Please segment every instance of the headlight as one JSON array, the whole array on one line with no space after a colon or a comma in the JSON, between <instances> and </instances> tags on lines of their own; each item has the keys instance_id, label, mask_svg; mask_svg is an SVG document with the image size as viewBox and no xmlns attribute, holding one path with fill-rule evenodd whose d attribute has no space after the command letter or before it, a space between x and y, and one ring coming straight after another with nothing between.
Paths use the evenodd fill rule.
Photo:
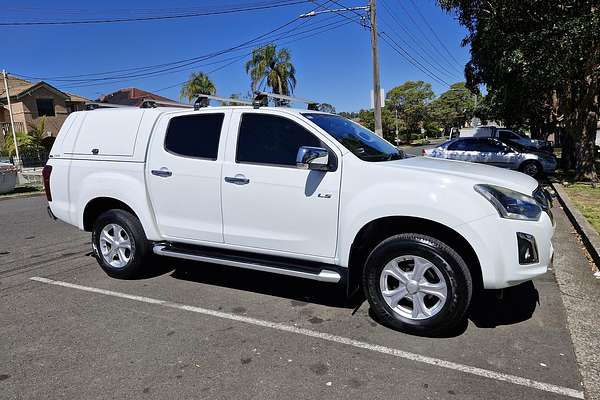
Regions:
<instances>
[{"instance_id":1,"label":"headlight","mask_svg":"<svg viewBox=\"0 0 600 400\"><path fill-rule=\"evenodd\" d=\"M502 218L521 220L534 221L539 220L542 210L533 197L505 188L492 185L479 184L474 186L475 190L489 201L496 209Z\"/></svg>"}]
</instances>

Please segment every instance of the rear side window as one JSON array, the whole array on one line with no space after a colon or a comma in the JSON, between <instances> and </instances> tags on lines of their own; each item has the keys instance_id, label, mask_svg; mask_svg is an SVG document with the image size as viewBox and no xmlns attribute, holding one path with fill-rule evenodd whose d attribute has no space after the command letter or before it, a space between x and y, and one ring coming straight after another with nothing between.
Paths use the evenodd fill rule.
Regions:
<instances>
[{"instance_id":1,"label":"rear side window","mask_svg":"<svg viewBox=\"0 0 600 400\"><path fill-rule=\"evenodd\" d=\"M303 146L324 147L320 140L307 130L295 122L287 118L272 115L248 113L242 115L238 138L236 161L242 163L252 163L291 166L296 166L296 159L299 148Z\"/></svg>"},{"instance_id":2,"label":"rear side window","mask_svg":"<svg viewBox=\"0 0 600 400\"><path fill-rule=\"evenodd\" d=\"M483 141L477 141L472 148L473 151L486 152L501 152L504 148L503 146L491 141L485 140L481 140Z\"/></svg>"},{"instance_id":3,"label":"rear side window","mask_svg":"<svg viewBox=\"0 0 600 400\"><path fill-rule=\"evenodd\" d=\"M165 149L170 152L181 156L216 160L217 158L219 141L224 118L224 114L221 113L217 114L208 114L190 115L175 117L170 120L165 139Z\"/></svg>"}]
</instances>

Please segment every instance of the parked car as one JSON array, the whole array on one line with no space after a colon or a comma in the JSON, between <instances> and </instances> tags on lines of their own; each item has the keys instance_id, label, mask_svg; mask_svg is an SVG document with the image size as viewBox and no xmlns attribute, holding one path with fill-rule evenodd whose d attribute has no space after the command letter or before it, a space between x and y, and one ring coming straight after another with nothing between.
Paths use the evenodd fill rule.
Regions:
<instances>
[{"instance_id":1,"label":"parked car","mask_svg":"<svg viewBox=\"0 0 600 400\"><path fill-rule=\"evenodd\" d=\"M488 138L460 138L445 142L437 147L432 149L424 150L423 154L431 157L480 163L519 171L533 177L538 177L544 174L553 174L557 166L557 161L555 156L546 152L540 151L536 151L526 148L515 143L508 144L496 139Z\"/></svg>"},{"instance_id":2,"label":"parked car","mask_svg":"<svg viewBox=\"0 0 600 400\"><path fill-rule=\"evenodd\" d=\"M481 138L495 138L507 143L515 143L529 149L540 150L550 152L554 150L551 142L544 140L533 139L517 131L510 130L510 129L491 126L481 126L476 128L473 135L470 136Z\"/></svg>"},{"instance_id":3,"label":"parked car","mask_svg":"<svg viewBox=\"0 0 600 400\"><path fill-rule=\"evenodd\" d=\"M43 174L50 215L92 233L93 253L108 276L131 279L150 267L148 257L154 254L310 279L323 282L344 284L349 295L361 287L377 318L395 329L422 334L434 334L450 329L463 320L476 288L498 289L516 285L545 273L552 260L553 223L549 200L535 179L520 173L486 166L420 157L406 158L392 145L357 123L336 115L316 111L261 106L253 107L204 107L196 111L171 108L138 109L134 108L104 109L71 113L58 135Z\"/></svg>"}]
</instances>

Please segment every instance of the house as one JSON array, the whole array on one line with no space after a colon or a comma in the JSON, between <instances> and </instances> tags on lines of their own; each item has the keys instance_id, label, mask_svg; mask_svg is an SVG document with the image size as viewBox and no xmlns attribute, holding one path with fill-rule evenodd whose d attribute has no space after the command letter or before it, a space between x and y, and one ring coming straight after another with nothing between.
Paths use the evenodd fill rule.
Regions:
<instances>
[{"instance_id":1,"label":"house","mask_svg":"<svg viewBox=\"0 0 600 400\"><path fill-rule=\"evenodd\" d=\"M43 81L35 83L8 75L7 79L12 111L16 131L27 132L31 127L39 124L42 117L45 117L45 127L47 134L44 145L49 148L69 113L85 109L85 103L89 101L88 99L62 91ZM11 133L7 96L4 84L0 78L0 133L0 146L4 140L4 135Z\"/></svg>"},{"instance_id":2,"label":"house","mask_svg":"<svg viewBox=\"0 0 600 400\"><path fill-rule=\"evenodd\" d=\"M165 97L149 92L137 88L131 87L118 90L112 93L100 97L97 101L103 103L107 103L120 105L133 106L139 107L144 100L154 100L166 102L174 102L174 101Z\"/></svg>"}]
</instances>

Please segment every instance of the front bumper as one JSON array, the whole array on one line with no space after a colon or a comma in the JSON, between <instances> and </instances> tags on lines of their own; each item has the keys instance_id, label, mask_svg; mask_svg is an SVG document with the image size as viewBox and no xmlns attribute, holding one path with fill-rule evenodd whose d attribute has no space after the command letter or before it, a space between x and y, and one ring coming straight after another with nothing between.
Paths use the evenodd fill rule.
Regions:
<instances>
[{"instance_id":1,"label":"front bumper","mask_svg":"<svg viewBox=\"0 0 600 400\"><path fill-rule=\"evenodd\" d=\"M482 271L483 285L485 289L499 289L517 285L523 282L531 280L547 272L548 268L552 262L554 251L551 240L554 232L554 226L550 212L543 212L539 221L524 221L504 219L495 214L470 223L462 227L466 232L466 238L472 245L478 257ZM518 231L535 237L538 255L538 262L527 264L520 264L517 236Z\"/></svg>"}]
</instances>

